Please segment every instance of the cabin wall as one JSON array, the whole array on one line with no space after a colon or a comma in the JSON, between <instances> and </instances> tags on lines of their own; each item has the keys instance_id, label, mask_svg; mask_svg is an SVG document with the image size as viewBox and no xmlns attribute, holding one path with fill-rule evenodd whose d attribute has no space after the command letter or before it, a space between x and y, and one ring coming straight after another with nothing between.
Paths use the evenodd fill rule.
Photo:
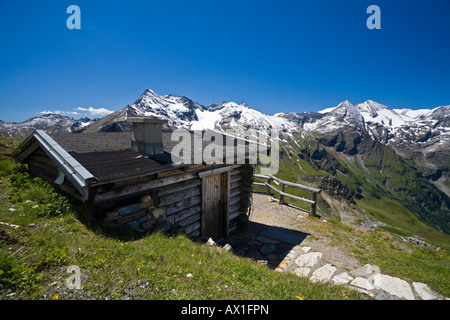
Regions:
<instances>
[{"instance_id":1,"label":"cabin wall","mask_svg":"<svg viewBox=\"0 0 450 320\"><path fill-rule=\"evenodd\" d=\"M146 231L161 226L165 229L169 226L162 221L169 222L172 227L180 228L189 236L201 236L202 211L202 180L198 173L213 169L216 167L205 167L192 173L192 172L179 173L161 178L148 181L139 181L134 184L122 185L107 191L110 195L125 193L125 188L130 188L136 192L120 198L105 199L104 195L99 198L103 200L95 205L105 212L105 221L112 227L118 226L119 219L138 231ZM249 165L232 165L230 173L230 191L228 197L228 230L232 231L243 221L249 212L251 195L252 173L253 167ZM151 205L143 209L142 200L146 195L151 197ZM136 220L140 221L138 226L133 220L121 219L130 214L135 214ZM119 208L122 213L118 214L117 208L113 205L123 205ZM164 178L167 183L160 185ZM151 186L145 190L145 186ZM137 206L138 202L142 204Z\"/></svg>"},{"instance_id":2,"label":"cabin wall","mask_svg":"<svg viewBox=\"0 0 450 320\"><path fill-rule=\"evenodd\" d=\"M31 153L23 163L27 164L28 168L32 175L39 177L44 180L54 185L71 196L80 201L84 202L85 200L71 182L66 179L64 181L61 185L57 185L54 183L58 176L59 171L58 168L40 147Z\"/></svg>"}]
</instances>

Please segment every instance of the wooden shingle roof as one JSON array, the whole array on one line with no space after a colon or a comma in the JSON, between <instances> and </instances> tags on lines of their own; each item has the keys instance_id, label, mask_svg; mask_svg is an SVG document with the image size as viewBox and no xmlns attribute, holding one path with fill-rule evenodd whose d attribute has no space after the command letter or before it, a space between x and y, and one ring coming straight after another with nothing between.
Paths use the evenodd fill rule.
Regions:
<instances>
[{"instance_id":1,"label":"wooden shingle roof","mask_svg":"<svg viewBox=\"0 0 450 320\"><path fill-rule=\"evenodd\" d=\"M146 157L139 153L131 149L131 132L120 132L118 133L69 134L61 133L49 134L52 138L85 168L93 175L98 182L104 182L142 176L171 169L175 167L168 161L157 160Z\"/></svg>"}]
</instances>

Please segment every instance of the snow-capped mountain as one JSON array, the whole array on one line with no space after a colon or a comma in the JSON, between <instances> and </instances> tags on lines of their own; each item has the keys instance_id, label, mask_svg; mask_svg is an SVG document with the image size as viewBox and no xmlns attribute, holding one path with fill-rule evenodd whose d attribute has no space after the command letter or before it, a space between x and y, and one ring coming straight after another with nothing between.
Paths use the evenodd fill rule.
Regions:
<instances>
[{"instance_id":1,"label":"snow-capped mountain","mask_svg":"<svg viewBox=\"0 0 450 320\"><path fill-rule=\"evenodd\" d=\"M275 116L266 115L257 110L252 108L244 103L237 104L237 103L225 101L217 105L213 104L207 107L181 96L167 95L161 96L148 88L131 106L127 106L127 114L159 117L168 120L171 127L184 128L194 130L213 129L221 131L232 129L254 135L261 132L266 134L274 130L281 132L287 133L298 125L286 118Z\"/></svg>"},{"instance_id":2,"label":"snow-capped mountain","mask_svg":"<svg viewBox=\"0 0 450 320\"><path fill-rule=\"evenodd\" d=\"M444 106L429 110L392 109L386 106L371 100L366 101L355 105L346 100L335 107L326 109L320 112L321 117L315 120L303 124L303 129L310 132L325 133L341 129L347 127L354 129L362 133L367 133L375 140L386 144L403 145L407 145L411 148L413 144L426 143L428 146L434 144L444 144L450 141L450 106Z\"/></svg>"},{"instance_id":3,"label":"snow-capped mountain","mask_svg":"<svg viewBox=\"0 0 450 320\"><path fill-rule=\"evenodd\" d=\"M41 116L31 118L23 122L18 123L16 122L10 122L0 121L0 134L17 137L23 137L35 130L41 129L50 132L79 132L96 121L86 118L76 120L70 117L53 114L46 114Z\"/></svg>"}]
</instances>

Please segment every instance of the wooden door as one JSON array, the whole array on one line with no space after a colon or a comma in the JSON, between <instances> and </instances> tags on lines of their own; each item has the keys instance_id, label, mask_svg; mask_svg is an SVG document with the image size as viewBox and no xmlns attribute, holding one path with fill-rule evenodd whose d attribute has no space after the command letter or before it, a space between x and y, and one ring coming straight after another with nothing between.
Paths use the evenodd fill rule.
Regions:
<instances>
[{"instance_id":1,"label":"wooden door","mask_svg":"<svg viewBox=\"0 0 450 320\"><path fill-rule=\"evenodd\" d=\"M206 176L202 178L202 236L207 237L215 238L228 235L228 209L229 187L229 172L222 173Z\"/></svg>"}]
</instances>

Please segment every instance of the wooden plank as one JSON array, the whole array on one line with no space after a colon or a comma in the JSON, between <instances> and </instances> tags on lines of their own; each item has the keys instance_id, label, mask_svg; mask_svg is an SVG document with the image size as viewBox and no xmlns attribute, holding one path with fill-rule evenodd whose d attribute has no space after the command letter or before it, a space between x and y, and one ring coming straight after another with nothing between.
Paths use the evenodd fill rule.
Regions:
<instances>
[{"instance_id":1,"label":"wooden plank","mask_svg":"<svg viewBox=\"0 0 450 320\"><path fill-rule=\"evenodd\" d=\"M235 181L237 182L230 183L230 189L232 190L236 188L238 188L242 185L241 181Z\"/></svg>"},{"instance_id":2,"label":"wooden plank","mask_svg":"<svg viewBox=\"0 0 450 320\"><path fill-rule=\"evenodd\" d=\"M223 166L225 167L216 168L211 170L203 171L199 172L198 175L201 178L208 177L206 176L216 175L221 173L228 172L232 170L232 166Z\"/></svg>"},{"instance_id":3,"label":"wooden plank","mask_svg":"<svg viewBox=\"0 0 450 320\"><path fill-rule=\"evenodd\" d=\"M171 184L178 183L188 180L198 178L200 171L196 170L197 171L191 171L180 174L175 175L147 181L140 182L135 184L122 187L105 192L94 195L94 204L97 204L101 202L133 194L138 193L144 192L151 189L161 188L167 186ZM226 167L232 168L232 166L228 166ZM210 169L205 171L211 171Z\"/></svg>"},{"instance_id":4,"label":"wooden plank","mask_svg":"<svg viewBox=\"0 0 450 320\"><path fill-rule=\"evenodd\" d=\"M188 198L187 198L180 201L167 206L166 207L166 212L168 216L174 214L192 206L198 204L200 204L202 199L200 195L192 197Z\"/></svg>"},{"instance_id":5,"label":"wooden plank","mask_svg":"<svg viewBox=\"0 0 450 320\"><path fill-rule=\"evenodd\" d=\"M166 195L178 192L189 188L201 186L201 179L192 179L194 180L189 180L175 184L160 188L158 191L159 196L162 197Z\"/></svg>"},{"instance_id":6,"label":"wooden plank","mask_svg":"<svg viewBox=\"0 0 450 320\"><path fill-rule=\"evenodd\" d=\"M286 193L283 192L279 190L273 186L266 184L266 186L268 186L272 189L279 193L280 195L283 194L285 196L296 199L297 200L306 202L312 204L314 203L314 201L307 199L296 196Z\"/></svg>"},{"instance_id":7,"label":"wooden plank","mask_svg":"<svg viewBox=\"0 0 450 320\"><path fill-rule=\"evenodd\" d=\"M279 182L286 185L287 186L296 188L312 192L320 193L322 191L319 189L310 187L299 184L294 183L282 180L278 178L273 176L274 175L269 175L269 179L270 178Z\"/></svg>"},{"instance_id":8,"label":"wooden plank","mask_svg":"<svg viewBox=\"0 0 450 320\"><path fill-rule=\"evenodd\" d=\"M230 183L237 182L237 181L241 181L243 177L242 174L238 174L236 175L232 175L230 178Z\"/></svg>"},{"instance_id":9,"label":"wooden plank","mask_svg":"<svg viewBox=\"0 0 450 320\"><path fill-rule=\"evenodd\" d=\"M147 209L143 210L130 214L127 215L118 219L117 220L118 223L124 223L135 220L141 217L142 217L147 214L145 210Z\"/></svg>"},{"instance_id":10,"label":"wooden plank","mask_svg":"<svg viewBox=\"0 0 450 320\"><path fill-rule=\"evenodd\" d=\"M253 182L254 186L255 185L265 186L265 183L263 183Z\"/></svg>"},{"instance_id":11,"label":"wooden plank","mask_svg":"<svg viewBox=\"0 0 450 320\"><path fill-rule=\"evenodd\" d=\"M240 195L242 192L240 188L236 188L230 191L230 198L236 196L236 195Z\"/></svg>"},{"instance_id":12,"label":"wooden plank","mask_svg":"<svg viewBox=\"0 0 450 320\"><path fill-rule=\"evenodd\" d=\"M196 196L201 194L201 192L200 188L196 187L188 189L176 193L170 194L160 198L160 200L159 205L162 206L169 205L180 201L184 199L187 199L191 197Z\"/></svg>"},{"instance_id":13,"label":"wooden plank","mask_svg":"<svg viewBox=\"0 0 450 320\"><path fill-rule=\"evenodd\" d=\"M189 225L195 222L200 221L201 217L200 213L198 213L193 215L192 215L184 219L179 221L178 224L179 224L184 227L185 226Z\"/></svg>"},{"instance_id":14,"label":"wooden plank","mask_svg":"<svg viewBox=\"0 0 450 320\"><path fill-rule=\"evenodd\" d=\"M175 223L192 215L201 211L201 205L198 204L185 209L174 214L174 219Z\"/></svg>"},{"instance_id":15,"label":"wooden plank","mask_svg":"<svg viewBox=\"0 0 450 320\"><path fill-rule=\"evenodd\" d=\"M317 199L317 193L313 192L312 195L312 200L315 202L311 204L311 212L310 210L311 215L315 216L316 215Z\"/></svg>"},{"instance_id":16,"label":"wooden plank","mask_svg":"<svg viewBox=\"0 0 450 320\"><path fill-rule=\"evenodd\" d=\"M229 227L230 199L230 188L231 182L230 184L231 175L230 171L221 174L221 210L222 212L220 213L221 217L220 217L223 230L225 236L228 237L229 235Z\"/></svg>"},{"instance_id":17,"label":"wooden plank","mask_svg":"<svg viewBox=\"0 0 450 320\"><path fill-rule=\"evenodd\" d=\"M230 213L229 217L229 221L231 221L236 218L243 213L241 211L239 208L238 210L234 211L231 213Z\"/></svg>"},{"instance_id":18,"label":"wooden plank","mask_svg":"<svg viewBox=\"0 0 450 320\"><path fill-rule=\"evenodd\" d=\"M241 198L241 195L239 194L237 195L236 195L230 198L229 203L229 205L232 205L238 202L240 202Z\"/></svg>"},{"instance_id":19,"label":"wooden plank","mask_svg":"<svg viewBox=\"0 0 450 320\"><path fill-rule=\"evenodd\" d=\"M194 223L184 227L185 231L187 235L194 235L195 232L195 235L200 235L199 228L200 230L201 224L200 222L196 222Z\"/></svg>"},{"instance_id":20,"label":"wooden plank","mask_svg":"<svg viewBox=\"0 0 450 320\"><path fill-rule=\"evenodd\" d=\"M259 178L265 179L269 179L269 176L262 175L258 174L254 174L254 177Z\"/></svg>"},{"instance_id":21,"label":"wooden plank","mask_svg":"<svg viewBox=\"0 0 450 320\"><path fill-rule=\"evenodd\" d=\"M240 202L238 203L236 203L230 206L229 207L229 211L232 212L237 211L235 210L241 209L241 205Z\"/></svg>"},{"instance_id":22,"label":"wooden plank","mask_svg":"<svg viewBox=\"0 0 450 320\"><path fill-rule=\"evenodd\" d=\"M43 163L32 158L31 157L28 161L28 164L39 168L52 173L56 175L58 175L58 168L53 165L51 165L47 163Z\"/></svg>"},{"instance_id":23,"label":"wooden plank","mask_svg":"<svg viewBox=\"0 0 450 320\"><path fill-rule=\"evenodd\" d=\"M17 154L17 158L16 158L18 162L21 162L40 147L39 142L35 140L24 150L20 151L21 152Z\"/></svg>"},{"instance_id":24,"label":"wooden plank","mask_svg":"<svg viewBox=\"0 0 450 320\"><path fill-rule=\"evenodd\" d=\"M172 184L177 183L196 178L198 177L198 172L188 172L183 174L156 179L151 180L138 183L124 187L119 188L108 191L104 193L96 194L94 197L94 203L96 204L100 202L125 196L146 191L152 189L160 188Z\"/></svg>"},{"instance_id":25,"label":"wooden plank","mask_svg":"<svg viewBox=\"0 0 450 320\"><path fill-rule=\"evenodd\" d=\"M68 181L64 181L61 185L58 185L58 189L59 188L64 192L84 203L86 200L72 184L72 183ZM35 167L31 165L29 169L33 174L54 185L54 180L58 177L54 174L37 167Z\"/></svg>"},{"instance_id":26,"label":"wooden plank","mask_svg":"<svg viewBox=\"0 0 450 320\"><path fill-rule=\"evenodd\" d=\"M202 187L202 236L216 237L220 236L220 218L219 220L221 210L220 203L220 174L210 175L203 178Z\"/></svg>"},{"instance_id":27,"label":"wooden plank","mask_svg":"<svg viewBox=\"0 0 450 320\"><path fill-rule=\"evenodd\" d=\"M279 204L282 204L280 205L284 204L284 198L285 184L282 184L281 186L281 190L280 195Z\"/></svg>"}]
</instances>

